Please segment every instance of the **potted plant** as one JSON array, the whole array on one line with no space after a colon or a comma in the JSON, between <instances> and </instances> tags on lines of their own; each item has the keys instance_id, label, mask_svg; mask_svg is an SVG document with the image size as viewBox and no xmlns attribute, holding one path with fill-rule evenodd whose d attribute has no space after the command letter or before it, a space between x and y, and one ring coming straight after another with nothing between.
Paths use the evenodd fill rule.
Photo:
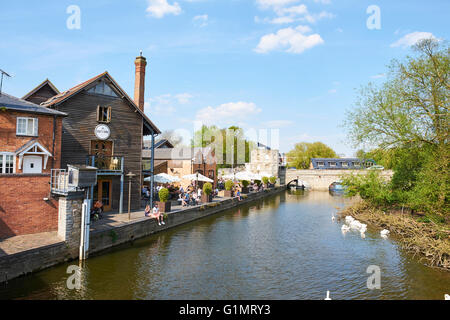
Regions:
<instances>
[{"instance_id":1,"label":"potted plant","mask_svg":"<svg viewBox=\"0 0 450 320\"><path fill-rule=\"evenodd\" d=\"M212 184L208 182L203 185L203 192L201 196L201 200L203 204L204 203L211 202L212 200L212 195L211 197L212 189Z\"/></svg>"},{"instance_id":2,"label":"potted plant","mask_svg":"<svg viewBox=\"0 0 450 320\"><path fill-rule=\"evenodd\" d=\"M159 199L158 206L161 213L170 212L171 210L171 203L169 200L168 202L170 194L168 189L166 188L161 188L158 194L159 195Z\"/></svg>"},{"instance_id":3,"label":"potted plant","mask_svg":"<svg viewBox=\"0 0 450 320\"><path fill-rule=\"evenodd\" d=\"M268 186L269 178L267 177L262 177L262 181L266 188Z\"/></svg>"},{"instance_id":4,"label":"potted plant","mask_svg":"<svg viewBox=\"0 0 450 320\"><path fill-rule=\"evenodd\" d=\"M273 176L269 178L270 184L271 182L271 187L274 187L277 180L278 179L274 176Z\"/></svg>"},{"instance_id":5,"label":"potted plant","mask_svg":"<svg viewBox=\"0 0 450 320\"><path fill-rule=\"evenodd\" d=\"M247 194L249 193L249 189L248 187L250 183L248 180L243 180L241 181L242 185L242 193Z\"/></svg>"},{"instance_id":6,"label":"potted plant","mask_svg":"<svg viewBox=\"0 0 450 320\"><path fill-rule=\"evenodd\" d=\"M225 182L225 186L224 197L231 197L233 196L232 191L233 185L234 187L234 182L230 180L228 180Z\"/></svg>"}]
</instances>

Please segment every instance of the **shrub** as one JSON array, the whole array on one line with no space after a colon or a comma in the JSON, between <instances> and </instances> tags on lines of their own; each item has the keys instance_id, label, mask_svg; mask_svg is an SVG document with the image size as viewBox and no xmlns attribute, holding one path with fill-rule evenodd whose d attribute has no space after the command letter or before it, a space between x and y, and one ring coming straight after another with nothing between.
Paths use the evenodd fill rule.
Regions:
<instances>
[{"instance_id":1,"label":"shrub","mask_svg":"<svg viewBox=\"0 0 450 320\"><path fill-rule=\"evenodd\" d=\"M207 195L209 196L212 192L212 184L208 182L209 183L205 183L203 186L203 192Z\"/></svg>"},{"instance_id":2,"label":"shrub","mask_svg":"<svg viewBox=\"0 0 450 320\"><path fill-rule=\"evenodd\" d=\"M249 184L249 181L247 180L242 180L242 184L244 188L247 188Z\"/></svg>"},{"instance_id":3,"label":"shrub","mask_svg":"<svg viewBox=\"0 0 450 320\"><path fill-rule=\"evenodd\" d=\"M232 190L234 184L233 181L229 180L228 179L225 183L225 189L228 191Z\"/></svg>"},{"instance_id":4,"label":"shrub","mask_svg":"<svg viewBox=\"0 0 450 320\"><path fill-rule=\"evenodd\" d=\"M262 185L261 184L261 181L259 180L254 180L254 183L258 186Z\"/></svg>"},{"instance_id":5,"label":"shrub","mask_svg":"<svg viewBox=\"0 0 450 320\"><path fill-rule=\"evenodd\" d=\"M269 180L271 184L275 184L277 179L275 176L273 176L269 178Z\"/></svg>"},{"instance_id":6,"label":"shrub","mask_svg":"<svg viewBox=\"0 0 450 320\"><path fill-rule=\"evenodd\" d=\"M169 190L166 188L161 188L159 192L159 196L160 202L167 202L169 198Z\"/></svg>"},{"instance_id":7,"label":"shrub","mask_svg":"<svg viewBox=\"0 0 450 320\"><path fill-rule=\"evenodd\" d=\"M269 178L267 177L263 177L262 180L263 183L266 184L269 182Z\"/></svg>"}]
</instances>

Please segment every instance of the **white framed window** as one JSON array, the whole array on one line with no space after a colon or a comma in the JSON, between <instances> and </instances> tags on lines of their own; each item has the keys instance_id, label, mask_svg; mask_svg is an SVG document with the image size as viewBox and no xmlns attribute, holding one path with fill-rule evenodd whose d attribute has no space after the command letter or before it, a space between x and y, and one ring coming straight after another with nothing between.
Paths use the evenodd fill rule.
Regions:
<instances>
[{"instance_id":1,"label":"white framed window","mask_svg":"<svg viewBox=\"0 0 450 320\"><path fill-rule=\"evenodd\" d=\"M341 164L343 165L341 166L347 168L348 166L348 162L342 162Z\"/></svg>"},{"instance_id":2,"label":"white framed window","mask_svg":"<svg viewBox=\"0 0 450 320\"><path fill-rule=\"evenodd\" d=\"M0 174L11 174L15 173L15 155L12 153L4 152L0 152Z\"/></svg>"},{"instance_id":3,"label":"white framed window","mask_svg":"<svg viewBox=\"0 0 450 320\"><path fill-rule=\"evenodd\" d=\"M38 136L38 118L19 117L17 119L16 134L18 135L33 136Z\"/></svg>"},{"instance_id":4,"label":"white framed window","mask_svg":"<svg viewBox=\"0 0 450 320\"><path fill-rule=\"evenodd\" d=\"M330 167L336 167L337 163L336 165L336 162L329 162Z\"/></svg>"},{"instance_id":5,"label":"white framed window","mask_svg":"<svg viewBox=\"0 0 450 320\"><path fill-rule=\"evenodd\" d=\"M321 161L320 161L318 162L317 163L318 167L324 167L325 165L325 163Z\"/></svg>"}]
</instances>

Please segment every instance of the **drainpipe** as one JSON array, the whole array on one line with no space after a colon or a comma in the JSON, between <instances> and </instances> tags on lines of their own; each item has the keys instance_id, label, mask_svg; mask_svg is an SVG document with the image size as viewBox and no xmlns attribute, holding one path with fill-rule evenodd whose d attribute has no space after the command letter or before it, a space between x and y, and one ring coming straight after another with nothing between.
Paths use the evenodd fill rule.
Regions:
<instances>
[{"instance_id":1,"label":"drainpipe","mask_svg":"<svg viewBox=\"0 0 450 320\"><path fill-rule=\"evenodd\" d=\"M121 160L121 168L120 185L120 190L119 207L119 214L122 214L123 212L123 204L124 180L124 157L122 157Z\"/></svg>"},{"instance_id":2,"label":"drainpipe","mask_svg":"<svg viewBox=\"0 0 450 320\"><path fill-rule=\"evenodd\" d=\"M155 138L155 134L152 130L151 137L151 166L150 170L151 172L150 191L150 208L153 208L153 204L154 188L154 152Z\"/></svg>"}]
</instances>

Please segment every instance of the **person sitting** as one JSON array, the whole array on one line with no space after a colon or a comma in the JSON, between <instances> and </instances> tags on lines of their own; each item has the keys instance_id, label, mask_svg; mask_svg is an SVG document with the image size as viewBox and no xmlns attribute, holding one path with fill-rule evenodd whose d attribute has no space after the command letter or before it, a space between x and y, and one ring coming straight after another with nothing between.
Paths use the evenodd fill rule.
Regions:
<instances>
[{"instance_id":1,"label":"person sitting","mask_svg":"<svg viewBox=\"0 0 450 320\"><path fill-rule=\"evenodd\" d=\"M96 201L93 206L92 211L91 209L91 214L94 220L98 220L102 218L103 208L103 203L100 201Z\"/></svg>"},{"instance_id":2,"label":"person sitting","mask_svg":"<svg viewBox=\"0 0 450 320\"><path fill-rule=\"evenodd\" d=\"M150 205L147 204L145 208L145 215L146 217L150 217L151 216L151 212Z\"/></svg>"},{"instance_id":3,"label":"person sitting","mask_svg":"<svg viewBox=\"0 0 450 320\"><path fill-rule=\"evenodd\" d=\"M189 194L187 191L185 194L184 201L182 202L182 206L189 206L190 199Z\"/></svg>"},{"instance_id":4,"label":"person sitting","mask_svg":"<svg viewBox=\"0 0 450 320\"><path fill-rule=\"evenodd\" d=\"M198 204L198 197L196 193L194 191L193 194L191 198L192 202L192 206L193 204L194 206Z\"/></svg>"},{"instance_id":5,"label":"person sitting","mask_svg":"<svg viewBox=\"0 0 450 320\"><path fill-rule=\"evenodd\" d=\"M237 189L236 196L238 199L238 201L241 201L242 200L241 195L240 189Z\"/></svg>"},{"instance_id":6,"label":"person sitting","mask_svg":"<svg viewBox=\"0 0 450 320\"><path fill-rule=\"evenodd\" d=\"M183 194L181 193L180 192L177 200L179 204L183 204L183 200L184 202L183 198Z\"/></svg>"},{"instance_id":7,"label":"person sitting","mask_svg":"<svg viewBox=\"0 0 450 320\"><path fill-rule=\"evenodd\" d=\"M159 227L162 223L163 225L165 224L163 220L163 216L160 211L158 207L158 206L157 202L154 206L153 211L152 213L147 215L147 211L150 212L150 207L151 206L147 205L145 211L147 216L151 218L153 218L157 220Z\"/></svg>"}]
</instances>

